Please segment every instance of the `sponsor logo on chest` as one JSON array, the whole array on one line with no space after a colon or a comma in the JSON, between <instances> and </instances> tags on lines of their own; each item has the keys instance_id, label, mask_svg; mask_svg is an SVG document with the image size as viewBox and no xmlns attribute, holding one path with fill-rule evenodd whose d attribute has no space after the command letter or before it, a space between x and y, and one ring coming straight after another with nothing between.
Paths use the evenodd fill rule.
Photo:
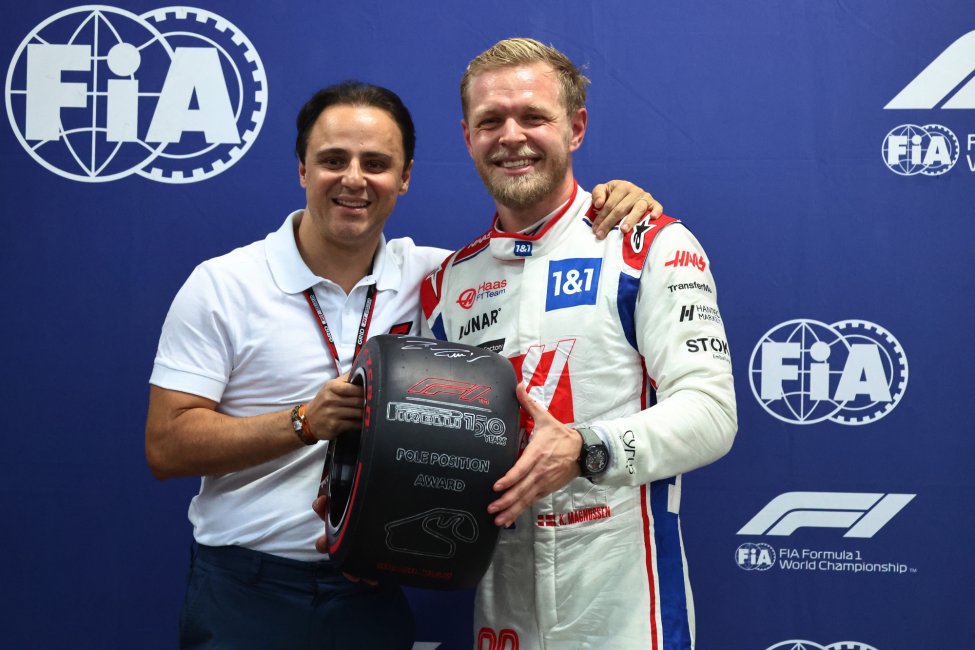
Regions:
<instances>
[{"instance_id":1,"label":"sponsor logo on chest","mask_svg":"<svg viewBox=\"0 0 975 650\"><path fill-rule=\"evenodd\" d=\"M596 305L602 259L596 258L571 258L562 260L554 260L549 263L545 308L545 312L582 305Z\"/></svg>"},{"instance_id":2,"label":"sponsor logo on chest","mask_svg":"<svg viewBox=\"0 0 975 650\"><path fill-rule=\"evenodd\" d=\"M499 297L505 293L507 284L507 279L502 279L495 281L484 281L478 287L464 289L458 296L456 303L464 309L471 309L476 301L482 299Z\"/></svg>"},{"instance_id":3,"label":"sponsor logo on chest","mask_svg":"<svg viewBox=\"0 0 975 650\"><path fill-rule=\"evenodd\" d=\"M457 339L460 340L475 333L497 324L498 315L502 309L498 308L486 312L475 315L459 327Z\"/></svg>"}]
</instances>

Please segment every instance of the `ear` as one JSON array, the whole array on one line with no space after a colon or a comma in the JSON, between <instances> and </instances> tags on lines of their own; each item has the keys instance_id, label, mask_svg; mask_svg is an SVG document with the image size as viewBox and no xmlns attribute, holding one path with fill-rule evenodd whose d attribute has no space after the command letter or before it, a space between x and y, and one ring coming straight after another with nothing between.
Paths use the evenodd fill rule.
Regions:
<instances>
[{"instance_id":1,"label":"ear","mask_svg":"<svg viewBox=\"0 0 975 650\"><path fill-rule=\"evenodd\" d=\"M471 131L466 119L462 119L461 123L462 127L465 144L469 153L473 159L473 155L471 143Z\"/></svg>"},{"instance_id":2,"label":"ear","mask_svg":"<svg viewBox=\"0 0 975 650\"><path fill-rule=\"evenodd\" d=\"M406 194L408 190L409 184L411 177L412 169L414 161L412 159L405 167L402 175L401 182L401 186L399 190L399 195L401 196Z\"/></svg>"},{"instance_id":3,"label":"ear","mask_svg":"<svg viewBox=\"0 0 975 650\"><path fill-rule=\"evenodd\" d=\"M578 149L581 145L585 136L588 120L588 115L586 107L581 107L570 119L571 137L569 143L569 149L573 152Z\"/></svg>"},{"instance_id":4,"label":"ear","mask_svg":"<svg viewBox=\"0 0 975 650\"><path fill-rule=\"evenodd\" d=\"M299 175L299 182L301 187L307 188L306 173L307 171L304 162L299 161L298 169Z\"/></svg>"}]
</instances>

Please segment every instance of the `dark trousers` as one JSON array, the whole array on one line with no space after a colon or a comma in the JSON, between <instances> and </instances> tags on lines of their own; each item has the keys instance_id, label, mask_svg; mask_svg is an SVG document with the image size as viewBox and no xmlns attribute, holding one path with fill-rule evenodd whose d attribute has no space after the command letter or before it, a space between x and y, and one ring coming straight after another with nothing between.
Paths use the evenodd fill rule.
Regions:
<instances>
[{"instance_id":1,"label":"dark trousers","mask_svg":"<svg viewBox=\"0 0 975 650\"><path fill-rule=\"evenodd\" d=\"M180 617L180 647L187 649L269 650L354 649L411 650L414 638L414 620L407 600L399 587L391 584L368 585L349 581L327 562L300 562L238 547L208 547L194 544L187 591Z\"/></svg>"}]
</instances>

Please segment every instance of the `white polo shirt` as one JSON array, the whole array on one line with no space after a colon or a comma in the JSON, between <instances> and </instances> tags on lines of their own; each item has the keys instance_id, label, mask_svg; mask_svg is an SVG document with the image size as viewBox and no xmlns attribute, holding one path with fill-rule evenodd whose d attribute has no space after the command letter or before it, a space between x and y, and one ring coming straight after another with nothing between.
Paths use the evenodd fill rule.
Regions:
<instances>
[{"instance_id":1,"label":"white polo shirt","mask_svg":"<svg viewBox=\"0 0 975 650\"><path fill-rule=\"evenodd\" d=\"M361 279L348 295L337 284L313 274L299 255L294 235L295 219L302 214L300 210L290 214L280 229L259 241L203 263L196 268L176 296L163 326L150 383L160 387L198 395L218 402L217 412L240 417L282 410L311 400L325 382L337 374L316 318L302 292L312 286L334 337L343 373L350 368L368 286L377 285L376 303L368 336L397 331L419 332L419 284L450 252L442 249L416 246L410 238L381 241L373 265L373 273ZM190 502L189 515L197 542L210 546L237 545L298 560L322 560L313 543L323 530L321 521L309 506L317 494L327 445L320 442L243 471L203 477L199 494Z\"/></svg>"}]
</instances>

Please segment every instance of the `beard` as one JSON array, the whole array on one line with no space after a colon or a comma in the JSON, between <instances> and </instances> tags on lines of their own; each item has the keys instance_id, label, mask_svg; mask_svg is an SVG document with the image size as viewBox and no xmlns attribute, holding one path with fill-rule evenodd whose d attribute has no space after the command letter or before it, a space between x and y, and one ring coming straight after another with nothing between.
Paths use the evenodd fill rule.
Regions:
<instances>
[{"instance_id":1,"label":"beard","mask_svg":"<svg viewBox=\"0 0 975 650\"><path fill-rule=\"evenodd\" d=\"M505 149L498 149L485 159L476 161L476 169L485 186L496 202L510 209L523 210L532 206L544 199L556 189L564 179L568 169L568 157L565 151L559 151L547 156L541 156L526 144L513 155L537 158L535 162L544 161L548 163L546 168L524 175L513 177L504 177L498 174L495 163L513 154Z\"/></svg>"}]
</instances>

